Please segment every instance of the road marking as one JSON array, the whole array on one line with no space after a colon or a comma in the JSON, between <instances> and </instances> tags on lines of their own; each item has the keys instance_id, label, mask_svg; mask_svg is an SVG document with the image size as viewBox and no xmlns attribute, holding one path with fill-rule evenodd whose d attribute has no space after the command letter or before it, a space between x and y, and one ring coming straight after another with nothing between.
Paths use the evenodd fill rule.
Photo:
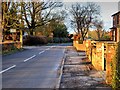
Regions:
<instances>
[{"instance_id":1,"label":"road marking","mask_svg":"<svg viewBox=\"0 0 120 90\"><path fill-rule=\"evenodd\" d=\"M51 48L48 48L44 50L49 50Z\"/></svg>"},{"instance_id":2,"label":"road marking","mask_svg":"<svg viewBox=\"0 0 120 90\"><path fill-rule=\"evenodd\" d=\"M49 47L52 48L53 48L53 46Z\"/></svg>"},{"instance_id":3,"label":"road marking","mask_svg":"<svg viewBox=\"0 0 120 90\"><path fill-rule=\"evenodd\" d=\"M24 60L24 62L25 62L35 57L37 55L34 55L29 58Z\"/></svg>"},{"instance_id":4,"label":"road marking","mask_svg":"<svg viewBox=\"0 0 120 90\"><path fill-rule=\"evenodd\" d=\"M0 74L1 74L11 69L16 67L16 65L14 65L6 69L1 71Z\"/></svg>"},{"instance_id":5,"label":"road marking","mask_svg":"<svg viewBox=\"0 0 120 90\"><path fill-rule=\"evenodd\" d=\"M46 51L43 51L39 52L39 54L41 54L45 52Z\"/></svg>"},{"instance_id":6,"label":"road marking","mask_svg":"<svg viewBox=\"0 0 120 90\"><path fill-rule=\"evenodd\" d=\"M65 47L63 50L63 53L65 53Z\"/></svg>"},{"instance_id":7,"label":"road marking","mask_svg":"<svg viewBox=\"0 0 120 90\"><path fill-rule=\"evenodd\" d=\"M50 49L55 47L56 46L51 46Z\"/></svg>"}]
</instances>

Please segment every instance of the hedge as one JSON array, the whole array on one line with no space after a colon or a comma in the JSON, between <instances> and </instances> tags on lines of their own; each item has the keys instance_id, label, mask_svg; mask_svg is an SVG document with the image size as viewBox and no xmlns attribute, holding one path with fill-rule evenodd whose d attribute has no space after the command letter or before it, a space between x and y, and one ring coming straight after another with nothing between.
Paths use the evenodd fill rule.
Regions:
<instances>
[{"instance_id":1,"label":"hedge","mask_svg":"<svg viewBox=\"0 0 120 90\"><path fill-rule=\"evenodd\" d=\"M72 40L68 38L63 38L65 37L61 38L63 37L60 38L56 37L52 38L52 37L38 36L32 36L28 35L30 36L25 36L23 40L23 44L26 45L41 45L49 43L63 43L72 42Z\"/></svg>"},{"instance_id":2,"label":"hedge","mask_svg":"<svg viewBox=\"0 0 120 90\"><path fill-rule=\"evenodd\" d=\"M38 36L29 36L31 35L24 37L23 44L26 45L41 45L49 43L48 42L46 37L40 36L42 37Z\"/></svg>"}]
</instances>

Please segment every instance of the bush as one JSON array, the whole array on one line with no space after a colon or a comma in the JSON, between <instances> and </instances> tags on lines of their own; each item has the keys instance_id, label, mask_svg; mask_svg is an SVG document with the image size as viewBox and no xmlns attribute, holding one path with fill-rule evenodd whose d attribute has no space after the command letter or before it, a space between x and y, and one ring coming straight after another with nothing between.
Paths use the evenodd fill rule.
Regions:
<instances>
[{"instance_id":1,"label":"bush","mask_svg":"<svg viewBox=\"0 0 120 90\"><path fill-rule=\"evenodd\" d=\"M102 40L110 41L110 36L106 35L104 36L103 36Z\"/></svg>"},{"instance_id":2,"label":"bush","mask_svg":"<svg viewBox=\"0 0 120 90\"><path fill-rule=\"evenodd\" d=\"M117 49L116 48L116 53L113 64L114 64L112 67L114 66L115 67L111 69L113 69L113 85L112 83L113 88L115 88L117 90L119 87L120 89L120 42L118 42Z\"/></svg>"},{"instance_id":3,"label":"bush","mask_svg":"<svg viewBox=\"0 0 120 90\"><path fill-rule=\"evenodd\" d=\"M111 63L112 75L112 86L113 90L118 90L120 87L120 42L118 42L118 43L115 47L116 51L112 61Z\"/></svg>"},{"instance_id":4,"label":"bush","mask_svg":"<svg viewBox=\"0 0 120 90\"><path fill-rule=\"evenodd\" d=\"M71 39L67 38L62 38L54 37L53 40L54 43L64 43L71 42Z\"/></svg>"},{"instance_id":5,"label":"bush","mask_svg":"<svg viewBox=\"0 0 120 90\"><path fill-rule=\"evenodd\" d=\"M53 42L56 43L60 43L60 38L56 37L54 39L53 37Z\"/></svg>"},{"instance_id":6,"label":"bush","mask_svg":"<svg viewBox=\"0 0 120 90\"><path fill-rule=\"evenodd\" d=\"M81 40L79 40L79 44L83 44L83 41Z\"/></svg>"},{"instance_id":7,"label":"bush","mask_svg":"<svg viewBox=\"0 0 120 90\"><path fill-rule=\"evenodd\" d=\"M5 43L3 44L2 45L2 53L3 55L11 53L14 51L18 50L18 49L14 43Z\"/></svg>"},{"instance_id":8,"label":"bush","mask_svg":"<svg viewBox=\"0 0 120 90\"><path fill-rule=\"evenodd\" d=\"M51 37L47 37L48 44L49 43L53 43L53 38Z\"/></svg>"},{"instance_id":9,"label":"bush","mask_svg":"<svg viewBox=\"0 0 120 90\"><path fill-rule=\"evenodd\" d=\"M23 44L26 45L41 45L49 43L48 42L46 37L40 36L42 37L37 36L33 36L27 35L29 36L24 37Z\"/></svg>"}]
</instances>

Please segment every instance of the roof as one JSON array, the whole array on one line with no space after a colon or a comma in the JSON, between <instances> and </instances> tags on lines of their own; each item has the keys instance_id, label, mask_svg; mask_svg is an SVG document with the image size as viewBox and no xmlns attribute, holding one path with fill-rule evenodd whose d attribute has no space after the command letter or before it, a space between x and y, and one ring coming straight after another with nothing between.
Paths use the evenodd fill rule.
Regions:
<instances>
[{"instance_id":1,"label":"roof","mask_svg":"<svg viewBox=\"0 0 120 90\"><path fill-rule=\"evenodd\" d=\"M112 27L109 29L116 29L116 27Z\"/></svg>"},{"instance_id":2,"label":"roof","mask_svg":"<svg viewBox=\"0 0 120 90\"><path fill-rule=\"evenodd\" d=\"M113 16L114 16L120 13L120 11L118 11L118 12L112 15Z\"/></svg>"}]
</instances>

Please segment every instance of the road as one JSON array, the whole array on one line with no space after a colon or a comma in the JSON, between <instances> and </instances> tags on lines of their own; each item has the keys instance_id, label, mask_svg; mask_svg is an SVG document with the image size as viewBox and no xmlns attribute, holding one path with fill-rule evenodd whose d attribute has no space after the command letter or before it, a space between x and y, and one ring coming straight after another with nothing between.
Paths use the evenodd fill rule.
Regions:
<instances>
[{"instance_id":1,"label":"road","mask_svg":"<svg viewBox=\"0 0 120 90\"><path fill-rule=\"evenodd\" d=\"M50 46L31 46L23 47L26 49L22 51L14 54L8 55L2 57L2 71L0 71L0 74L2 74L2 88L54 88L56 85L58 77L57 73L58 67L59 67L64 55L65 47L71 44L58 44L60 45Z\"/></svg>"}]
</instances>

